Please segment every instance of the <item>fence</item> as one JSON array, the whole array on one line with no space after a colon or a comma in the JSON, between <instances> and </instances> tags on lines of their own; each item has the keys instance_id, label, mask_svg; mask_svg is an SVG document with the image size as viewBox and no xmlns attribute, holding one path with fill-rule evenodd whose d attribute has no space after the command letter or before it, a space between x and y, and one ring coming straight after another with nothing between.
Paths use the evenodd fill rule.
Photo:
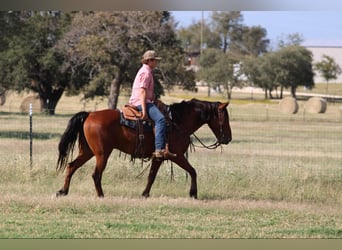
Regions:
<instances>
[{"instance_id":1,"label":"fence","mask_svg":"<svg viewBox=\"0 0 342 250\"><path fill-rule=\"evenodd\" d=\"M241 165L255 165L255 160L261 165L271 165L275 162L286 167L294 166L292 164L306 165L315 172L325 174L328 169L321 167L329 164L329 171L340 171L342 160L342 111L338 104L329 104L327 112L323 114L309 114L300 106L298 113L292 115L280 113L276 104L260 104L254 103L239 105L233 103L229 105L229 111L233 134L233 140L226 150L231 159L242 160ZM50 168L55 166L59 139L62 134L73 111L69 114L65 113L51 117L36 113L31 114L16 114L4 112L0 113L0 144L1 148L0 155L3 167L11 166L15 167L19 165ZM205 126L198 131L198 136L208 140L215 140L206 125Z\"/></svg>"}]
</instances>

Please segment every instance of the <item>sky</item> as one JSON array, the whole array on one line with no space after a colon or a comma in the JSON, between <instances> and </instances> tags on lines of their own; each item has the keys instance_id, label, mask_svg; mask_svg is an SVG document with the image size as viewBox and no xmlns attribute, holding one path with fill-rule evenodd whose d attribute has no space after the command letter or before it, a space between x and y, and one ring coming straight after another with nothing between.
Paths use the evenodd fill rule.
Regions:
<instances>
[{"instance_id":1,"label":"sky","mask_svg":"<svg viewBox=\"0 0 342 250\"><path fill-rule=\"evenodd\" d=\"M342 10L336 11L242 11L243 20L243 24L249 26L260 26L266 29L267 33L267 38L271 40L271 44L276 45L280 39L285 38L290 34L299 33L304 39L303 45L317 45L342 46ZM177 22L179 22L178 27L185 27L197 21L201 20L202 15L202 11L172 11L172 14ZM208 20L212 12L210 11L203 11L204 20Z\"/></svg>"}]
</instances>

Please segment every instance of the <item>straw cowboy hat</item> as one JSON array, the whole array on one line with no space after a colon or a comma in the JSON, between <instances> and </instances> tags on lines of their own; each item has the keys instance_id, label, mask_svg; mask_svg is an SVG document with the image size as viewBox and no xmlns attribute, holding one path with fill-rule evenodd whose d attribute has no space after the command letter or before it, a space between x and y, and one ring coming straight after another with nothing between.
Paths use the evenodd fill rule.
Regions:
<instances>
[{"instance_id":1,"label":"straw cowboy hat","mask_svg":"<svg viewBox=\"0 0 342 250\"><path fill-rule=\"evenodd\" d=\"M151 59L160 60L163 58L159 57L158 57L156 52L152 50L149 50L145 52L142 57L141 62L142 63L146 63L147 61L147 60Z\"/></svg>"}]
</instances>

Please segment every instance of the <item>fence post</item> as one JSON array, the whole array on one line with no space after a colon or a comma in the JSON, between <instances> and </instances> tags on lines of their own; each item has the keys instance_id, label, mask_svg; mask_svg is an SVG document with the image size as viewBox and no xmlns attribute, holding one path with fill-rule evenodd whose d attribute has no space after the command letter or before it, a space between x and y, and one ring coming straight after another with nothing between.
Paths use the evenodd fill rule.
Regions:
<instances>
[{"instance_id":1,"label":"fence post","mask_svg":"<svg viewBox=\"0 0 342 250\"><path fill-rule=\"evenodd\" d=\"M30 140L30 167L31 169L33 164L32 153L32 103L30 103L29 106L29 116L30 126L29 124L30 128L29 136Z\"/></svg>"}]
</instances>

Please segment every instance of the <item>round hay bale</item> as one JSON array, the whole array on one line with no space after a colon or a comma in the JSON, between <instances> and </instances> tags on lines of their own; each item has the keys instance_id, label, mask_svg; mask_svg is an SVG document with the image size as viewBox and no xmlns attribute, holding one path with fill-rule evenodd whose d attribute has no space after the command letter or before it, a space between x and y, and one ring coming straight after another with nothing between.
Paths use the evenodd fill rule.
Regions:
<instances>
[{"instance_id":1,"label":"round hay bale","mask_svg":"<svg viewBox=\"0 0 342 250\"><path fill-rule=\"evenodd\" d=\"M280 111L283 113L290 114L294 114L298 112L299 107L298 103L295 98L291 97L287 97L283 99L282 99L279 105L280 107Z\"/></svg>"},{"instance_id":2,"label":"round hay bale","mask_svg":"<svg viewBox=\"0 0 342 250\"><path fill-rule=\"evenodd\" d=\"M29 106L31 102L32 104L32 108L33 112L40 112L42 111L41 106L41 102L39 96L34 96L30 95L32 96L27 96L21 103L20 108L21 112L28 113L29 111Z\"/></svg>"},{"instance_id":3,"label":"round hay bale","mask_svg":"<svg viewBox=\"0 0 342 250\"><path fill-rule=\"evenodd\" d=\"M305 104L305 108L307 112L312 113L325 113L327 108L327 102L325 99L318 97L311 97Z\"/></svg>"}]
</instances>

